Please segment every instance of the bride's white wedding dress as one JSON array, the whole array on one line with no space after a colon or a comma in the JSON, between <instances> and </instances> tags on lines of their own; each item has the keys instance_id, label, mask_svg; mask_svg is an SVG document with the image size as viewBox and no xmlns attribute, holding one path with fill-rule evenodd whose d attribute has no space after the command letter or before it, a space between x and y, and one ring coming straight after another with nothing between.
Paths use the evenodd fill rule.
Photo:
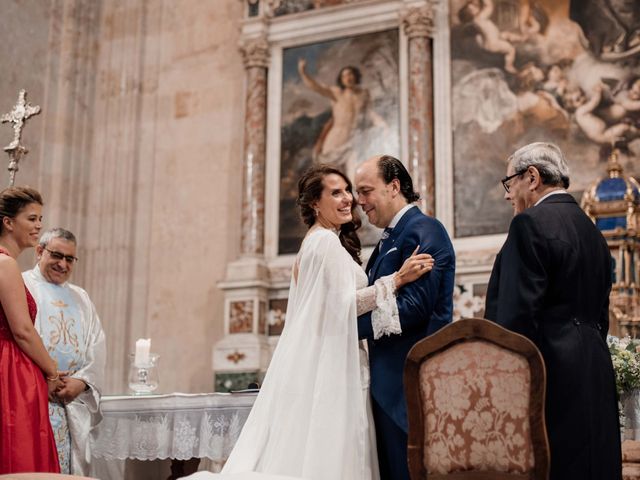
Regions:
<instances>
[{"instance_id":1,"label":"bride's white wedding dress","mask_svg":"<svg viewBox=\"0 0 640 480\"><path fill-rule=\"evenodd\" d=\"M319 228L310 232L304 241L297 258L297 280L292 274L284 331L279 340L257 399L223 471L214 477L218 479L228 474L259 472L272 475L229 475L229 478L277 478L275 474L308 480L379 480L374 425L369 405L369 366L366 352L357 339L357 314L376 309L378 319L382 314L394 317L395 299L391 277L368 288L366 274L342 246L335 232ZM204 479L202 472L193 478ZM389 321L397 321L397 309L394 318Z\"/></svg>"}]
</instances>

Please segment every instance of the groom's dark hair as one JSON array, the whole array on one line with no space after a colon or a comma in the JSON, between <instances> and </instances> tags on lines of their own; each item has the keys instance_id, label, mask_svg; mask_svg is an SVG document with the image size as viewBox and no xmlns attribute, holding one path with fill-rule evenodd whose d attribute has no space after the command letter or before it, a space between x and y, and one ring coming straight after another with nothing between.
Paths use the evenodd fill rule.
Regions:
<instances>
[{"instance_id":1,"label":"groom's dark hair","mask_svg":"<svg viewBox=\"0 0 640 480\"><path fill-rule=\"evenodd\" d=\"M400 185L400 191L408 203L412 203L420 199L420 195L414 191L413 183L410 174L400 160L389 155L381 155L378 161L378 165L379 173L384 182L387 184L398 178Z\"/></svg>"}]
</instances>

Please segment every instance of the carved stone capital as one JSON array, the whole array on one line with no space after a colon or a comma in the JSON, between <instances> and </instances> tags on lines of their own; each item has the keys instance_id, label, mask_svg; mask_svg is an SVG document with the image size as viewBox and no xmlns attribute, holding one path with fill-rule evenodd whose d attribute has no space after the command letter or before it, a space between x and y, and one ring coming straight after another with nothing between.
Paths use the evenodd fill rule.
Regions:
<instances>
[{"instance_id":1,"label":"carved stone capital","mask_svg":"<svg viewBox=\"0 0 640 480\"><path fill-rule=\"evenodd\" d=\"M405 33L409 38L424 37L429 37L433 36L434 26L435 9L437 4L437 0L429 0L426 6L419 7L407 8L401 11L401 18Z\"/></svg>"},{"instance_id":2,"label":"carved stone capital","mask_svg":"<svg viewBox=\"0 0 640 480\"><path fill-rule=\"evenodd\" d=\"M241 40L239 47L242 54L245 67L246 68L256 67L267 68L269 64L270 55L269 46L266 36L261 36L256 38Z\"/></svg>"}]
</instances>

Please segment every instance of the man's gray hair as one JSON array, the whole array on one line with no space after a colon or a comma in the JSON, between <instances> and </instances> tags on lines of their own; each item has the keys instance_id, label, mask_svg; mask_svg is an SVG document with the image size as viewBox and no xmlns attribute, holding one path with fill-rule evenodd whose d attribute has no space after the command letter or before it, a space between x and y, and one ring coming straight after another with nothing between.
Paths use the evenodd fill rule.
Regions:
<instances>
[{"instance_id":1,"label":"man's gray hair","mask_svg":"<svg viewBox=\"0 0 640 480\"><path fill-rule=\"evenodd\" d=\"M569 187L569 168L562 152L558 146L552 143L544 142L535 142L520 148L509 157L508 162L512 164L515 173L523 173L528 167L533 166L538 170L543 184L556 186L561 184L565 189Z\"/></svg>"},{"instance_id":2,"label":"man's gray hair","mask_svg":"<svg viewBox=\"0 0 640 480\"><path fill-rule=\"evenodd\" d=\"M65 229L58 227L47 230L44 232L40 238L39 243L40 246L45 247L49 244L50 241L56 238L60 238L70 242L77 245L76 237L73 233Z\"/></svg>"}]
</instances>

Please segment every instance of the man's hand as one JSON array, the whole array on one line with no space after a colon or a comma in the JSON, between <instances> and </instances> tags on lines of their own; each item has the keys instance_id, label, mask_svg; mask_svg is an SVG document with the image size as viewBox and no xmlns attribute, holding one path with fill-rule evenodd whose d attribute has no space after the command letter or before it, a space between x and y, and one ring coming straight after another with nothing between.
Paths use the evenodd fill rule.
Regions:
<instances>
[{"instance_id":1,"label":"man's hand","mask_svg":"<svg viewBox=\"0 0 640 480\"><path fill-rule=\"evenodd\" d=\"M76 378L68 377L62 377L61 380L63 385L56 391L56 396L65 403L69 403L75 399L78 395L84 391L87 386L85 382Z\"/></svg>"},{"instance_id":2,"label":"man's hand","mask_svg":"<svg viewBox=\"0 0 640 480\"><path fill-rule=\"evenodd\" d=\"M56 393L58 389L62 388L64 385L63 381L59 371L56 376L51 378L52 379L47 378L46 381L48 389L48 397L49 401L57 401Z\"/></svg>"}]
</instances>

